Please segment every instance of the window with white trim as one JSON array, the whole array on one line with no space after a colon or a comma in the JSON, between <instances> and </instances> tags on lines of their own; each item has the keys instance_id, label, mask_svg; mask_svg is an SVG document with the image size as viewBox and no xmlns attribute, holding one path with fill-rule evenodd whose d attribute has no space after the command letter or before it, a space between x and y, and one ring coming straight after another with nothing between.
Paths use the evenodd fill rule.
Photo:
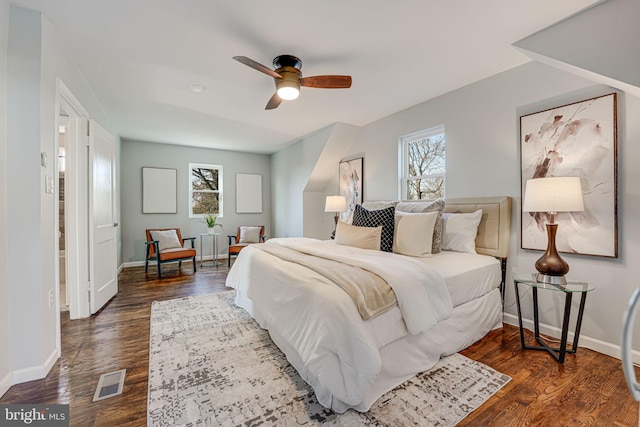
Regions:
<instances>
[{"instance_id":1,"label":"window with white trim","mask_svg":"<svg viewBox=\"0 0 640 427\"><path fill-rule=\"evenodd\" d=\"M189 218L195 218L202 217L206 214L215 214L222 218L223 214L223 168L219 165L189 163L190 176L189 181L189 200L190 204L189 211Z\"/></svg>"},{"instance_id":2,"label":"window with white trim","mask_svg":"<svg viewBox=\"0 0 640 427\"><path fill-rule=\"evenodd\" d=\"M444 197L445 191L445 131L443 125L438 127L422 131L409 135L400 138L401 165L401 175L400 184L402 200L431 200Z\"/></svg>"}]
</instances>

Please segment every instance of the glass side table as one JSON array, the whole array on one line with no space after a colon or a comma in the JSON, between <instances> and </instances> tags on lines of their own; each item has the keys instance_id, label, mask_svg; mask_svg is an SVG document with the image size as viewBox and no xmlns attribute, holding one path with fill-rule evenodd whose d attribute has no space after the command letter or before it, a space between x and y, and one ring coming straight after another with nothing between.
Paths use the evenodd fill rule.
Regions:
<instances>
[{"instance_id":1,"label":"glass side table","mask_svg":"<svg viewBox=\"0 0 640 427\"><path fill-rule=\"evenodd\" d=\"M221 233L214 233L212 234L207 233L200 234L200 268L203 264L203 240L208 236L212 238L212 250L213 266L217 267L221 264L218 260L218 252L219 244L218 239Z\"/></svg>"},{"instance_id":2,"label":"glass side table","mask_svg":"<svg viewBox=\"0 0 640 427\"><path fill-rule=\"evenodd\" d=\"M595 289L586 282L569 282L565 285L556 285L537 282L535 273L530 275L518 275L514 276L514 283L517 306L521 345L523 349L542 350L549 352L559 363L564 363L566 353L574 354L577 350L580 331L583 316L587 293ZM555 348L549 346L540 335L538 308L538 289L543 289L558 292L563 292L565 296L562 330L559 347ZM519 291L520 285L532 287L533 299L534 331L535 339L539 345L526 345L525 342ZM572 298L574 293L580 293L581 297L572 346L567 350L567 342Z\"/></svg>"}]
</instances>

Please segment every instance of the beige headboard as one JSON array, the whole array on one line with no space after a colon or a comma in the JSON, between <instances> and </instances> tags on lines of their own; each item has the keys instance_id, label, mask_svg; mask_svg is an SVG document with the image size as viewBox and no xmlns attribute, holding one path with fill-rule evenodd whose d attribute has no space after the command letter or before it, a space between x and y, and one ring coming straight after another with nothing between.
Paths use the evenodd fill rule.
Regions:
<instances>
[{"instance_id":1,"label":"beige headboard","mask_svg":"<svg viewBox=\"0 0 640 427\"><path fill-rule=\"evenodd\" d=\"M459 198L445 199L445 212L456 213L472 213L479 209L483 210L482 218L478 229L478 233L476 239L476 250L478 253L506 259L509 255L509 248L511 224L511 198L507 196L496 197Z\"/></svg>"}]
</instances>

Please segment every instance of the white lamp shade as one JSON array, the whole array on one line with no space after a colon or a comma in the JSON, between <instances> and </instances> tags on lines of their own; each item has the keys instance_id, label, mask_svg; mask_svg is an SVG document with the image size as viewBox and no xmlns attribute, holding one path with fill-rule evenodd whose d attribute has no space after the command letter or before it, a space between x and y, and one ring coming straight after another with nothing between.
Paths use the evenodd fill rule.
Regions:
<instances>
[{"instance_id":1,"label":"white lamp shade","mask_svg":"<svg viewBox=\"0 0 640 427\"><path fill-rule=\"evenodd\" d=\"M283 100L292 100L296 99L299 95L299 85L294 81L289 80L285 79L280 79L276 84L278 96Z\"/></svg>"},{"instance_id":2,"label":"white lamp shade","mask_svg":"<svg viewBox=\"0 0 640 427\"><path fill-rule=\"evenodd\" d=\"M327 196L325 203L325 212L343 212L347 210L346 197L344 196Z\"/></svg>"},{"instance_id":3,"label":"white lamp shade","mask_svg":"<svg viewBox=\"0 0 640 427\"><path fill-rule=\"evenodd\" d=\"M579 177L547 177L527 180L523 204L523 212L567 212L584 211L584 205L581 186Z\"/></svg>"}]
</instances>

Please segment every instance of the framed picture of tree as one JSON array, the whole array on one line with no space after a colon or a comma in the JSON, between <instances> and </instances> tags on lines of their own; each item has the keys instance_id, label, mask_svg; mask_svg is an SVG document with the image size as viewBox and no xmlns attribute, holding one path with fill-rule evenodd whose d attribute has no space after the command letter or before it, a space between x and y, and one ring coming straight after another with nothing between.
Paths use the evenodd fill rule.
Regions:
<instances>
[{"instance_id":1,"label":"framed picture of tree","mask_svg":"<svg viewBox=\"0 0 640 427\"><path fill-rule=\"evenodd\" d=\"M580 177L585 208L584 212L558 212L555 219L559 224L556 240L557 249L561 252L608 257L618 257L617 238L617 131L616 92L582 101L526 115L520 117L521 146L521 193L523 198L527 180L534 178L572 176ZM545 226L547 214L536 212L521 212L521 244L523 249L545 250L547 242Z\"/></svg>"},{"instance_id":2,"label":"framed picture of tree","mask_svg":"<svg viewBox=\"0 0 640 427\"><path fill-rule=\"evenodd\" d=\"M340 220L348 222L352 215L356 204L361 204L363 200L363 158L357 158L351 160L340 162L339 167L339 195L346 196L347 206L347 211L340 213Z\"/></svg>"}]
</instances>

